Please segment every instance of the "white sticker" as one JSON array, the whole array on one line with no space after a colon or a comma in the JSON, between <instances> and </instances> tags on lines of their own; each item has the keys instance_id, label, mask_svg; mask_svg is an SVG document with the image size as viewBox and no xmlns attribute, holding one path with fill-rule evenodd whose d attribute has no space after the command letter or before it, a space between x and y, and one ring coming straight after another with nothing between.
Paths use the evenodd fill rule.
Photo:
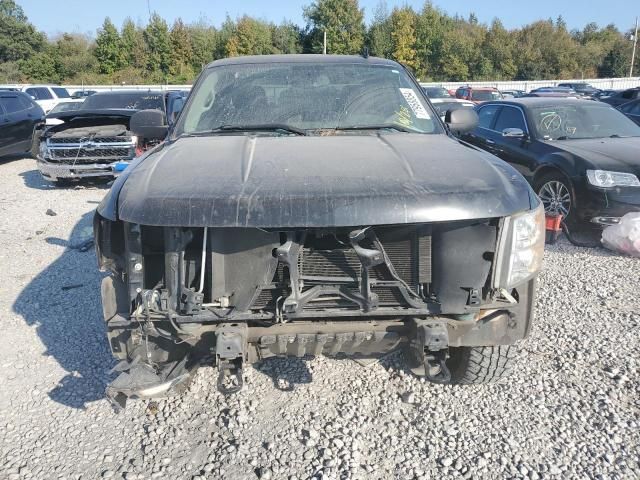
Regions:
<instances>
[{"instance_id":1,"label":"white sticker","mask_svg":"<svg viewBox=\"0 0 640 480\"><path fill-rule=\"evenodd\" d=\"M399 88L406 101L416 117L416 118L421 119L431 119L428 113L421 103L415 92L410 88Z\"/></svg>"}]
</instances>

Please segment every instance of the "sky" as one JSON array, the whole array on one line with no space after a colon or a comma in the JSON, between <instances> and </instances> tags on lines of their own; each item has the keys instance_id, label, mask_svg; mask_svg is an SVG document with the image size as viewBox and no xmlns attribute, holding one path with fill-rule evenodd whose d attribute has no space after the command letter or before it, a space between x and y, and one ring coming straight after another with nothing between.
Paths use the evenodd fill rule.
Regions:
<instances>
[{"instance_id":1,"label":"sky","mask_svg":"<svg viewBox=\"0 0 640 480\"><path fill-rule=\"evenodd\" d=\"M284 18L302 26L304 22L302 11L303 6L310 4L312 0L298 2L286 0L238 0L232 1L198 0L66 0L55 2L48 0L16 0L23 8L29 19L37 28L51 36L61 32L89 33L93 37L107 15L117 26L121 26L124 19L128 16L144 24L148 18L150 9L157 12L170 23L180 16L187 24L202 18L219 27L227 14L233 18L246 14L278 23ZM507 28L516 28L539 19L557 18L561 14L570 29L581 28L588 23L595 22L602 26L612 23L625 32L634 24L634 13L640 15L640 3L635 0L608 0L604 9L602 2L567 0L539 0L527 2L500 0L484 0L480 3L467 0L433 0L433 4L452 15L456 13L466 17L473 11L482 23L489 23L497 16ZM425 0L386 0L389 11L395 6L409 5L418 11L423 5ZM365 19L369 23L380 0L360 0L360 6L365 9ZM638 12L630 12L630 6L635 3Z\"/></svg>"}]
</instances>

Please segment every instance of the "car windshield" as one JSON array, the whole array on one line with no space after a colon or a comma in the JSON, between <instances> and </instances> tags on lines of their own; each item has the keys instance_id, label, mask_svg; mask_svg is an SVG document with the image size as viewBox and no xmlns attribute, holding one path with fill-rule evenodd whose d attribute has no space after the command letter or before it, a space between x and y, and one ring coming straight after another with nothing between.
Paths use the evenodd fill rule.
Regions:
<instances>
[{"instance_id":1,"label":"car windshield","mask_svg":"<svg viewBox=\"0 0 640 480\"><path fill-rule=\"evenodd\" d=\"M52 89L58 98L70 98L70 95L66 89L67 88L59 87L52 87Z\"/></svg>"},{"instance_id":2,"label":"car windshield","mask_svg":"<svg viewBox=\"0 0 640 480\"><path fill-rule=\"evenodd\" d=\"M63 102L58 104L49 111L49 115L52 114L63 112L79 110L83 104L83 102Z\"/></svg>"},{"instance_id":3,"label":"car windshield","mask_svg":"<svg viewBox=\"0 0 640 480\"><path fill-rule=\"evenodd\" d=\"M199 80L175 130L175 135L240 132L247 130L287 133L308 134L327 134L326 130L378 130L383 129L425 133L441 133L442 129L423 95L403 69L394 66L318 61L316 62L237 64L219 66L208 69Z\"/></svg>"},{"instance_id":4,"label":"car windshield","mask_svg":"<svg viewBox=\"0 0 640 480\"><path fill-rule=\"evenodd\" d=\"M445 88L441 87L428 87L424 89L426 94L430 99L443 98L451 98L451 96L448 91Z\"/></svg>"},{"instance_id":5,"label":"car windshield","mask_svg":"<svg viewBox=\"0 0 640 480\"><path fill-rule=\"evenodd\" d=\"M120 109L142 110L147 109L155 109L164 110L163 96L159 93L141 92L135 92L131 93L120 93L98 94L88 96L82 105L82 110Z\"/></svg>"},{"instance_id":6,"label":"car windshield","mask_svg":"<svg viewBox=\"0 0 640 480\"><path fill-rule=\"evenodd\" d=\"M488 101L495 100L503 98L500 93L496 91L486 90L472 90L471 98L474 100L483 101Z\"/></svg>"},{"instance_id":7,"label":"car windshield","mask_svg":"<svg viewBox=\"0 0 640 480\"><path fill-rule=\"evenodd\" d=\"M549 140L558 140L619 137L640 137L640 127L622 113L610 107L597 103L584 100L584 104L575 104L534 107L530 108L536 130L541 138Z\"/></svg>"}]
</instances>

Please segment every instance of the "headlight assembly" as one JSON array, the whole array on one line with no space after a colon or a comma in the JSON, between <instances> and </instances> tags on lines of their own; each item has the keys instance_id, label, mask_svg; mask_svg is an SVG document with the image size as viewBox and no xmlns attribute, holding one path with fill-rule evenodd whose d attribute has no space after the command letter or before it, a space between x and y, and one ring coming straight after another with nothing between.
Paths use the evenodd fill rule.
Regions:
<instances>
[{"instance_id":1,"label":"headlight assembly","mask_svg":"<svg viewBox=\"0 0 640 480\"><path fill-rule=\"evenodd\" d=\"M43 159L47 157L48 155L48 148L46 142L46 140L42 141L41 140L39 147L39 157Z\"/></svg>"},{"instance_id":2,"label":"headlight assembly","mask_svg":"<svg viewBox=\"0 0 640 480\"><path fill-rule=\"evenodd\" d=\"M541 203L536 209L510 217L508 224L508 230L505 234L503 256L501 260L502 266L502 272L499 286L509 288L513 287L531 278L539 271L543 259L545 239L545 217L543 207Z\"/></svg>"},{"instance_id":3,"label":"headlight assembly","mask_svg":"<svg viewBox=\"0 0 640 480\"><path fill-rule=\"evenodd\" d=\"M628 173L600 170L587 170L586 172L588 181L591 185L602 188L617 187L640 186L640 181L636 175Z\"/></svg>"}]
</instances>

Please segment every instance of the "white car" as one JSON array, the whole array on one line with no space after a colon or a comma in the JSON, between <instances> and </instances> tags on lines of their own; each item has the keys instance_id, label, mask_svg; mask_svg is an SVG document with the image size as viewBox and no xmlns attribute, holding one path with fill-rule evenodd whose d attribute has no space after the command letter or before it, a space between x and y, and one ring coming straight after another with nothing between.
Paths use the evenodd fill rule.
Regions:
<instances>
[{"instance_id":1,"label":"white car","mask_svg":"<svg viewBox=\"0 0 640 480\"><path fill-rule=\"evenodd\" d=\"M429 100L433 105L436 110L443 121L445 120L445 115L448 110L453 110L461 108L474 108L475 104L471 101L454 98L434 98Z\"/></svg>"},{"instance_id":2,"label":"white car","mask_svg":"<svg viewBox=\"0 0 640 480\"><path fill-rule=\"evenodd\" d=\"M40 107L47 113L60 102L71 98L70 94L64 87L51 85L25 85L15 88L18 90L26 93L31 96Z\"/></svg>"},{"instance_id":3,"label":"white car","mask_svg":"<svg viewBox=\"0 0 640 480\"><path fill-rule=\"evenodd\" d=\"M62 101L59 103L49 111L45 118L45 122L46 126L50 126L62 124L64 122L55 117L56 113L65 112L76 110L80 110L81 106L85 99L83 98L74 99L70 98L70 99Z\"/></svg>"}]
</instances>

